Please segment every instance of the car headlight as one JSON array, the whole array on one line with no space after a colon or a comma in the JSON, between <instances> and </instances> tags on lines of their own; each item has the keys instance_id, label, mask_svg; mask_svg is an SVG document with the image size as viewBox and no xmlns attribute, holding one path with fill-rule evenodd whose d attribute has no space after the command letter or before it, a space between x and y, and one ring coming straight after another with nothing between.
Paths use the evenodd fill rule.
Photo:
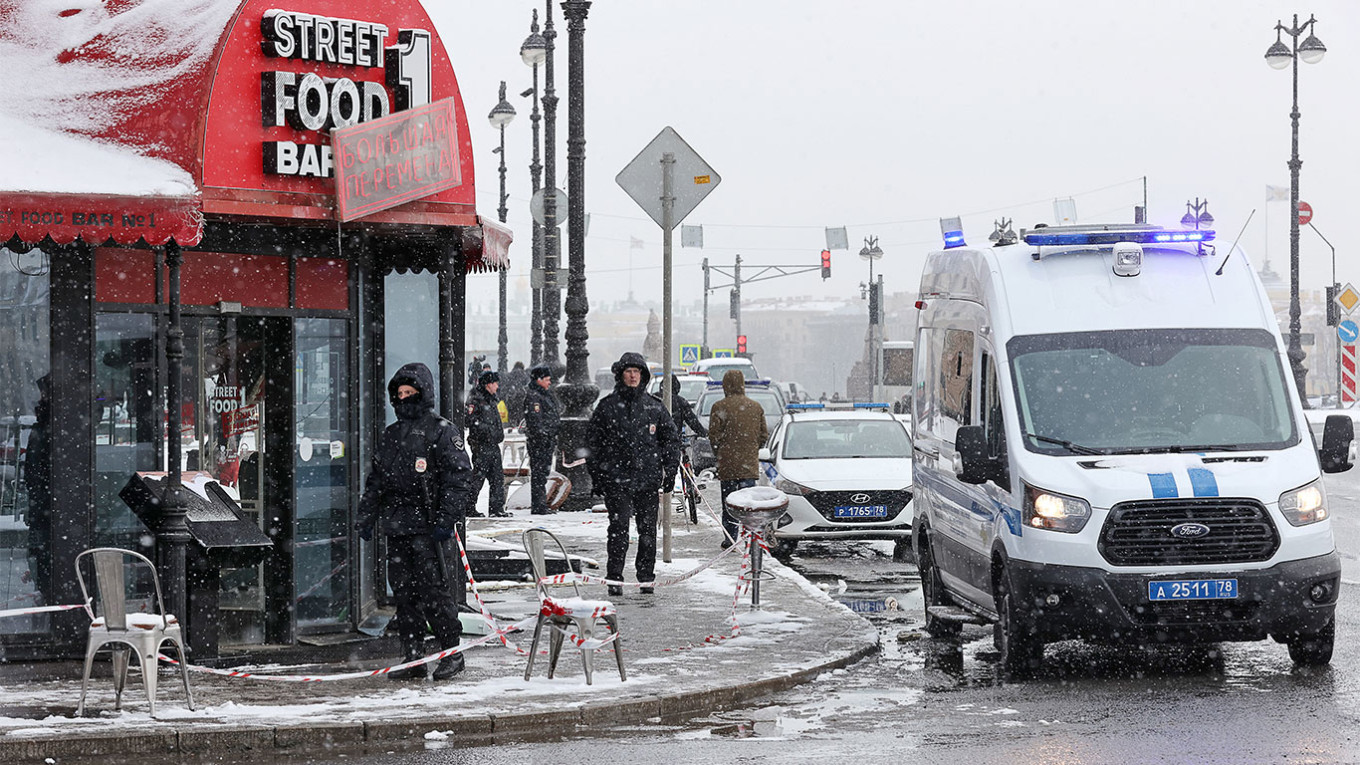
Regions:
<instances>
[{"instance_id":1,"label":"car headlight","mask_svg":"<svg viewBox=\"0 0 1360 765\"><path fill-rule=\"evenodd\" d=\"M1279 509L1291 526L1302 526L1322 521L1328 517L1325 493L1320 479L1299 488L1283 493L1279 499Z\"/></svg>"},{"instance_id":2,"label":"car headlight","mask_svg":"<svg viewBox=\"0 0 1360 765\"><path fill-rule=\"evenodd\" d=\"M786 494L801 496L812 492L812 490L782 477L773 480L772 487Z\"/></svg>"},{"instance_id":3,"label":"car headlight","mask_svg":"<svg viewBox=\"0 0 1360 765\"><path fill-rule=\"evenodd\" d=\"M1023 522L1025 526L1068 533L1076 533L1081 531L1091 517L1091 507L1086 500L1050 492L1030 486L1026 483L1023 514Z\"/></svg>"}]
</instances>

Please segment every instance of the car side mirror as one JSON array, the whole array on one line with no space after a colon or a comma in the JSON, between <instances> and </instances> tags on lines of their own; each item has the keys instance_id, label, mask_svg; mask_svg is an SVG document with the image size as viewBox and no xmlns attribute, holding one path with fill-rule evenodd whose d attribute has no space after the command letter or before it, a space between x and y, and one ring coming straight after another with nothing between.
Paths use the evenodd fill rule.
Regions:
<instances>
[{"instance_id":1,"label":"car side mirror","mask_svg":"<svg viewBox=\"0 0 1360 765\"><path fill-rule=\"evenodd\" d=\"M1347 415L1337 414L1328 416L1325 421L1322 444L1318 451L1319 462L1323 473L1336 473L1348 471L1354 465L1350 460L1350 450L1354 437L1354 421Z\"/></svg>"},{"instance_id":2,"label":"car side mirror","mask_svg":"<svg viewBox=\"0 0 1360 765\"><path fill-rule=\"evenodd\" d=\"M758 449L758 461L769 462L773 460L770 448L762 447Z\"/></svg>"},{"instance_id":3,"label":"car side mirror","mask_svg":"<svg viewBox=\"0 0 1360 765\"><path fill-rule=\"evenodd\" d=\"M988 456L986 438L982 425L960 427L955 434L955 447L959 460L956 470L957 477L963 482L973 484L982 484L997 474L996 461Z\"/></svg>"}]
</instances>

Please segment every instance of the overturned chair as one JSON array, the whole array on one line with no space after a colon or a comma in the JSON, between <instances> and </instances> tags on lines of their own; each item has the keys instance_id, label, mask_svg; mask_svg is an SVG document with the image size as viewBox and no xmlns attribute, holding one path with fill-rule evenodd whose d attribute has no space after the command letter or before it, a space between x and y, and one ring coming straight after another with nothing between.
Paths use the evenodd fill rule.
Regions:
<instances>
[{"instance_id":1,"label":"overturned chair","mask_svg":"<svg viewBox=\"0 0 1360 765\"><path fill-rule=\"evenodd\" d=\"M94 656L103 646L111 644L116 711L121 709L121 694L125 685L130 651L136 649L151 713L154 718L158 667L158 654L163 643L172 642L178 651L179 664L189 709L194 709L187 671L187 664L180 626L175 616L167 613L155 568L149 559L135 552L117 548L92 548L81 553L76 558L75 567L83 597L91 616L80 698L76 716L82 715ZM150 581L154 595L153 612L130 611L133 601L128 588L140 581ZM90 558L97 598L91 599L83 560ZM126 573L133 571L134 577L130 582ZM147 597L137 597L137 601L145 601Z\"/></svg>"},{"instance_id":2,"label":"overturned chair","mask_svg":"<svg viewBox=\"0 0 1360 765\"><path fill-rule=\"evenodd\" d=\"M626 681L616 608L611 602L603 600L588 600L581 597L580 588L575 579L570 579L571 596L554 596L552 587L543 580L548 576L545 558L545 544L551 544L550 553L567 561L569 572L571 558L558 538L546 529L537 528L524 531L522 537L525 550L530 560L539 598L539 610L525 673L525 681L530 679L544 625L549 627L549 659L548 678L553 677L563 643L567 640L580 649L587 685L592 683L594 651L612 644L621 680ZM595 638L595 629L601 622L609 630L609 636L602 638ZM557 586L565 593L568 584Z\"/></svg>"}]
</instances>

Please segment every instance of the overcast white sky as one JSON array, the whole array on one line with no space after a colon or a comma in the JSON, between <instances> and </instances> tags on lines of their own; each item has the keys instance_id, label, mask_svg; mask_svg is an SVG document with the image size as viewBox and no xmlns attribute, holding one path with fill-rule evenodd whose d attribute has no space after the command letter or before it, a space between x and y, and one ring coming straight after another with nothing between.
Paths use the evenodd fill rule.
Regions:
<instances>
[{"instance_id":1,"label":"overcast white sky","mask_svg":"<svg viewBox=\"0 0 1360 765\"><path fill-rule=\"evenodd\" d=\"M808 295L856 297L869 265L856 256L865 236L877 235L886 256L875 265L891 291L915 288L925 253L939 244L938 217L961 214L970 243L984 243L994 217L1013 217L1017 227L1053 221L1053 199L1074 197L1080 222L1129 221L1146 184L1152 222L1177 226L1188 198L1208 198L1221 237L1231 241L1255 209L1242 243L1258 267L1268 252L1274 270L1288 278L1288 202L1265 203L1266 185L1288 186L1290 74L1264 62L1277 20L1316 14L1316 34L1330 49L1319 65L1300 64L1301 197L1314 206L1316 227L1337 247L1339 281L1360 283L1360 264L1345 231L1360 200L1352 175L1359 166L1354 89L1360 78L1360 1L1324 0L1301 4L1268 0L1032 0L1017 2L870 0L594 0L586 30L587 245L588 293L592 301L623 296L630 284L640 299L661 297L661 231L614 182L615 175L665 126L672 126L722 175L722 182L684 223L705 225L705 250L675 248L676 300L700 298L704 255L715 264L795 264L818 265L826 226L848 226L852 250L833 252L833 277L825 283L815 273L749 285L747 296ZM517 94L531 85L531 72L517 55L537 3L526 0L424 0L453 60L473 133L480 211L494 217L497 204L496 135L485 120L504 78L519 116L507 129L510 223L517 233L512 276L528 279L530 102ZM557 5L558 185L566 187L567 29ZM1319 289L1330 280L1331 252L1312 230L1301 231L1302 287ZM646 241L645 250L629 252L633 237Z\"/></svg>"}]
</instances>

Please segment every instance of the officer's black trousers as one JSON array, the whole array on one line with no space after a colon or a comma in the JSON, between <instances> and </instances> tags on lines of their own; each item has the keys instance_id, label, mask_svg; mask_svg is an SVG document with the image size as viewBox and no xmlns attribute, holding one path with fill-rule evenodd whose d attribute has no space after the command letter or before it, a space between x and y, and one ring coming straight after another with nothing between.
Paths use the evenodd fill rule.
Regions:
<instances>
[{"instance_id":1,"label":"officer's black trousers","mask_svg":"<svg viewBox=\"0 0 1360 765\"><path fill-rule=\"evenodd\" d=\"M499 445L485 446L474 446L472 448L472 463L476 481L473 496L480 492L481 483L484 479L488 484L488 513L499 514L505 510L506 496L502 456Z\"/></svg>"},{"instance_id":2,"label":"officer's black trousers","mask_svg":"<svg viewBox=\"0 0 1360 765\"><path fill-rule=\"evenodd\" d=\"M622 581L629 544L629 525L635 518L638 534L638 546L636 558L636 573L638 582L652 582L655 578L656 539L659 508L659 495L655 487L638 490L611 488L606 491L605 503L609 518L607 537L607 579Z\"/></svg>"},{"instance_id":3,"label":"officer's black trousers","mask_svg":"<svg viewBox=\"0 0 1360 765\"><path fill-rule=\"evenodd\" d=\"M553 459L555 448L555 439L537 439L529 444L530 481L531 487L531 512L536 513L545 513L549 512L546 496L546 482L553 465Z\"/></svg>"},{"instance_id":4,"label":"officer's black trousers","mask_svg":"<svg viewBox=\"0 0 1360 765\"><path fill-rule=\"evenodd\" d=\"M445 551L445 562L441 564L437 543L428 535L387 537L387 572L396 601L396 622L406 659L421 656L427 623L443 649L459 645L461 634L455 588L457 582L463 581L463 568L455 552ZM453 543L445 543L444 548L456 547Z\"/></svg>"}]
</instances>

